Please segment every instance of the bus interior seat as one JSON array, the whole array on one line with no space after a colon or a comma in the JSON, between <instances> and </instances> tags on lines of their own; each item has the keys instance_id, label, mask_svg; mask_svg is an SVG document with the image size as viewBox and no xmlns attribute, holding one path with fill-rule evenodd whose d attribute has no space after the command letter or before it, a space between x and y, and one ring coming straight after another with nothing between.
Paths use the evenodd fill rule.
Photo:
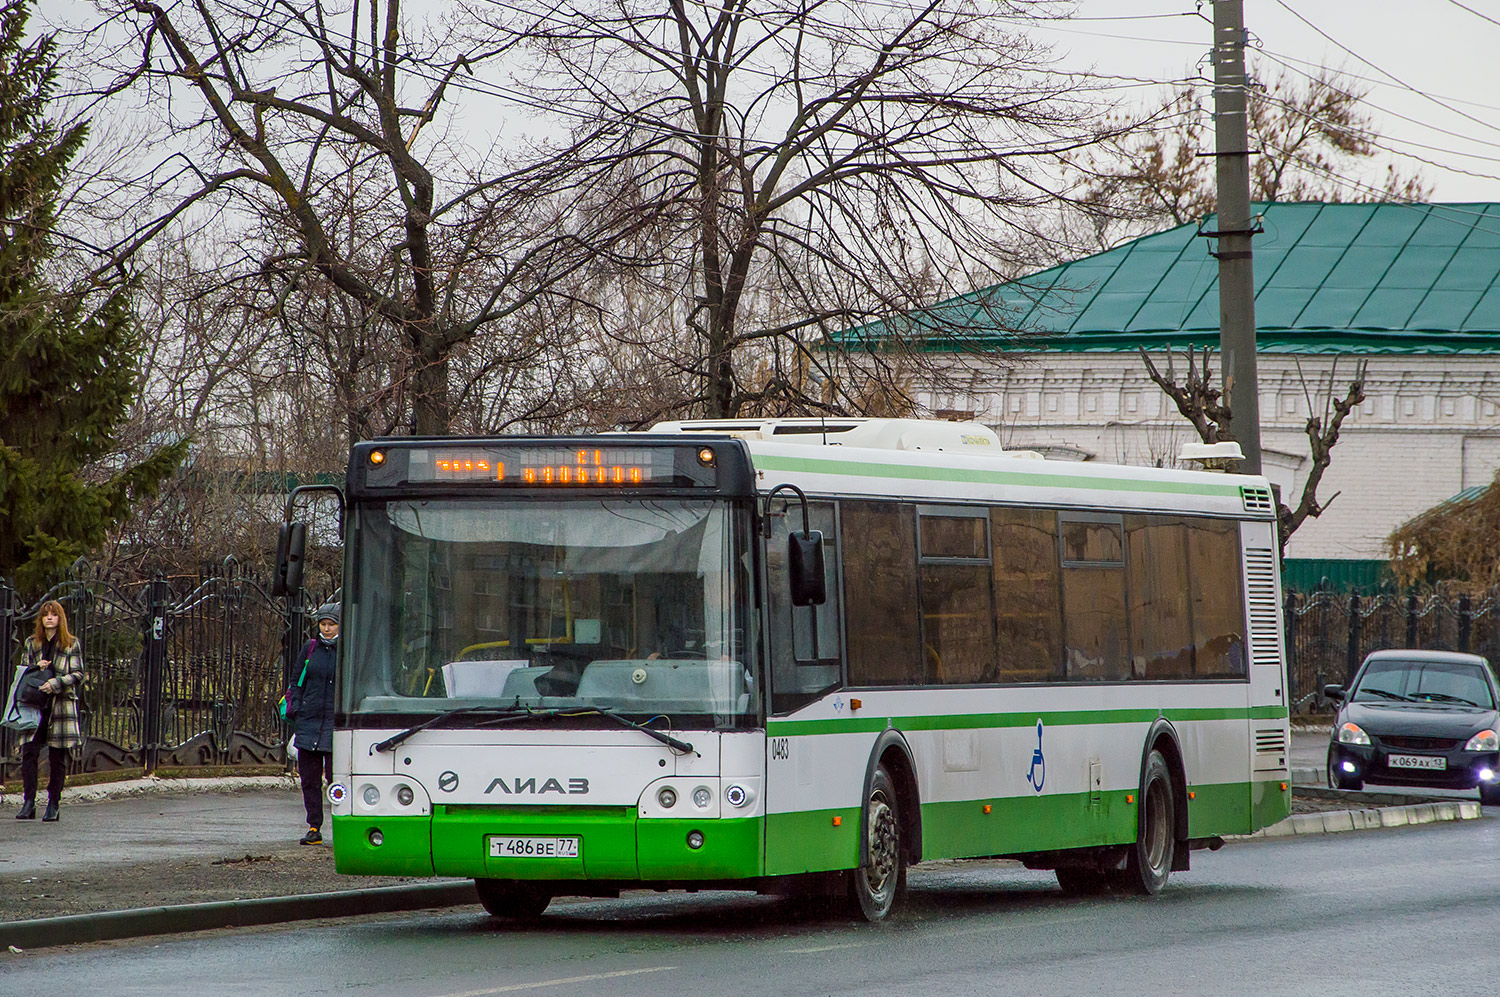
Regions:
<instances>
[{"instance_id":1,"label":"bus interior seat","mask_svg":"<svg viewBox=\"0 0 1500 997\"><path fill-rule=\"evenodd\" d=\"M688 708L698 713L707 704L734 703L737 710L747 709L749 697L745 668L736 660L717 660L628 659L594 661L585 668L578 686L578 697L592 702L627 707L639 704L654 709Z\"/></svg>"}]
</instances>

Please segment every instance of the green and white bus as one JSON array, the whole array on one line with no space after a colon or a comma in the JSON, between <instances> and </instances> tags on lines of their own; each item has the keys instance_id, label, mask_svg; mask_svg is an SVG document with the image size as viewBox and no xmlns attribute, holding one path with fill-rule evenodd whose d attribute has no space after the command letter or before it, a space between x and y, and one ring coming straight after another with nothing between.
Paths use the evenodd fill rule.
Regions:
<instances>
[{"instance_id":1,"label":"green and white bus","mask_svg":"<svg viewBox=\"0 0 1500 997\"><path fill-rule=\"evenodd\" d=\"M395 438L356 444L347 473L344 626L331 796L336 868L350 874L473 877L484 905L496 917L536 917L556 895L613 896L628 888L730 889L837 896L858 917L882 919L903 896L907 866L922 860L1003 856L1051 870L1067 892L1113 889L1155 894L1196 850L1274 823L1289 813L1288 733L1275 509L1264 477L1059 461L1003 450L993 431L974 423L830 419L672 422L643 433L551 438Z\"/></svg>"}]
</instances>

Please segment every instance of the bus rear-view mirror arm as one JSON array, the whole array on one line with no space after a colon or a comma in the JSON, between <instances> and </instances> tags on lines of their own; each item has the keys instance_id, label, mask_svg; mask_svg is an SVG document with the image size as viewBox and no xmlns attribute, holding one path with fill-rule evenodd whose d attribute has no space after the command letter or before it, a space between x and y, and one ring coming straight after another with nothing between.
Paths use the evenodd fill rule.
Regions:
<instances>
[{"instance_id":1,"label":"bus rear-view mirror arm","mask_svg":"<svg viewBox=\"0 0 1500 997\"><path fill-rule=\"evenodd\" d=\"M789 483L783 483L772 488L765 498L762 520L764 537L769 540L772 534L771 503L776 494L784 489L795 493L802 507L803 530L800 535L794 530L788 530L788 564L791 600L794 606L822 605L826 602L826 588L822 532L810 530L810 519L807 499L801 489Z\"/></svg>"},{"instance_id":2,"label":"bus rear-view mirror arm","mask_svg":"<svg viewBox=\"0 0 1500 997\"><path fill-rule=\"evenodd\" d=\"M284 509L284 521L279 530L274 574L270 593L274 596L288 596L301 590L308 526L306 522L293 520L295 502L299 497L311 493L330 493L338 497L338 533L343 536L345 500L342 490L333 485L306 485L295 487L288 496Z\"/></svg>"}]
</instances>

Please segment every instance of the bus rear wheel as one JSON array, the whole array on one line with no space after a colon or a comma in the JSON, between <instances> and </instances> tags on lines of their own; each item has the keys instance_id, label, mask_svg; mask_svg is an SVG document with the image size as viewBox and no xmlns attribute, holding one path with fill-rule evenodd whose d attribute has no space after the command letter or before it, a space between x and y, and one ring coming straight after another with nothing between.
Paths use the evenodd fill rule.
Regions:
<instances>
[{"instance_id":1,"label":"bus rear wheel","mask_svg":"<svg viewBox=\"0 0 1500 997\"><path fill-rule=\"evenodd\" d=\"M884 766L880 765L875 770L864 806L862 826L868 853L868 861L850 873L849 889L851 913L867 921L879 921L887 916L905 891L907 866L902 839L899 803L893 780Z\"/></svg>"},{"instance_id":2,"label":"bus rear wheel","mask_svg":"<svg viewBox=\"0 0 1500 997\"><path fill-rule=\"evenodd\" d=\"M1168 766L1162 754L1154 749L1148 757L1142 776L1137 841L1129 847L1125 869L1116 872L1114 885L1119 892L1155 895L1165 886L1172 866L1176 847L1175 830L1175 815L1176 805Z\"/></svg>"},{"instance_id":3,"label":"bus rear wheel","mask_svg":"<svg viewBox=\"0 0 1500 997\"><path fill-rule=\"evenodd\" d=\"M514 920L532 920L540 916L554 897L545 887L527 882L480 878L474 880L481 904L492 917Z\"/></svg>"}]
</instances>

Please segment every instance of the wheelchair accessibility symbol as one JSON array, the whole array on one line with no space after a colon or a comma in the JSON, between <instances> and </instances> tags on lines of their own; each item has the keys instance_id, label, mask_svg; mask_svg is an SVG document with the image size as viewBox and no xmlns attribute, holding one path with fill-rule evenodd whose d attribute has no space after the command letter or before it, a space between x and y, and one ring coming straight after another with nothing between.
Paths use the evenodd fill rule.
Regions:
<instances>
[{"instance_id":1,"label":"wheelchair accessibility symbol","mask_svg":"<svg viewBox=\"0 0 1500 997\"><path fill-rule=\"evenodd\" d=\"M1045 762L1042 749L1043 723L1039 718L1036 725L1037 738L1038 744L1032 754L1031 765L1026 777L1029 784L1038 792L1042 791L1045 775Z\"/></svg>"}]
</instances>

